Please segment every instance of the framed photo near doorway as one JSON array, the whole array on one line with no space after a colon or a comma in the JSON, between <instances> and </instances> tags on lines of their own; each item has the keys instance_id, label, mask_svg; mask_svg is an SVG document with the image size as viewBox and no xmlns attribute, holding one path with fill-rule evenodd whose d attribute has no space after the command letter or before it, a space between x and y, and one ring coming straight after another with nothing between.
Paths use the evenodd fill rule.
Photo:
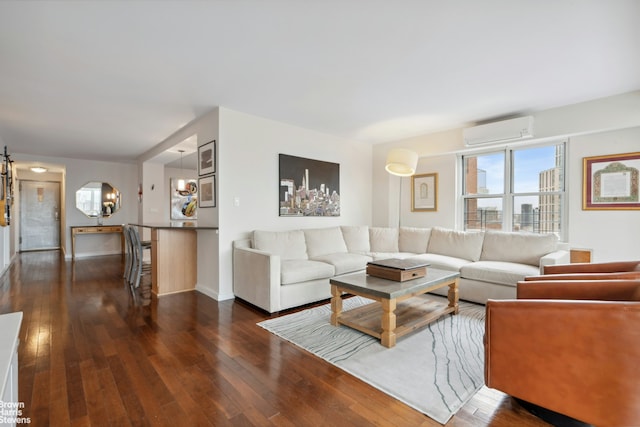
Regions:
<instances>
[{"instance_id":1,"label":"framed photo near doorway","mask_svg":"<svg viewBox=\"0 0 640 427\"><path fill-rule=\"evenodd\" d=\"M412 175L412 204L411 208L412 212L416 212L437 211L438 175L437 173L430 173L428 174Z\"/></svg>"},{"instance_id":2,"label":"framed photo near doorway","mask_svg":"<svg viewBox=\"0 0 640 427\"><path fill-rule=\"evenodd\" d=\"M206 177L200 178L199 177L200 196L198 200L199 206L200 208L216 207L216 188L215 175Z\"/></svg>"},{"instance_id":3,"label":"framed photo near doorway","mask_svg":"<svg viewBox=\"0 0 640 427\"><path fill-rule=\"evenodd\" d=\"M215 139L203 145L198 148L198 175L203 176L215 173L216 171L216 144Z\"/></svg>"},{"instance_id":4,"label":"framed photo near doorway","mask_svg":"<svg viewBox=\"0 0 640 427\"><path fill-rule=\"evenodd\" d=\"M197 220L198 189L198 185L195 179L186 179L170 178L170 201L171 207L170 220ZM182 181L184 185L182 187L178 182Z\"/></svg>"}]
</instances>

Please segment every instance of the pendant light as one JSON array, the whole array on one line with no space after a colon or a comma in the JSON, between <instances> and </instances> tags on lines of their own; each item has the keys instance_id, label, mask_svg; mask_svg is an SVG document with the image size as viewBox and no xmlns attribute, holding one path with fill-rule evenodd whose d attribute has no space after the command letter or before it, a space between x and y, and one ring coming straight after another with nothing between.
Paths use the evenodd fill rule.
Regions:
<instances>
[{"instance_id":1,"label":"pendant light","mask_svg":"<svg viewBox=\"0 0 640 427\"><path fill-rule=\"evenodd\" d=\"M177 187L178 191L184 191L185 189L185 179L181 177L183 177L183 167L182 163L184 150L178 150L180 153L180 174L181 178L179 178Z\"/></svg>"}]
</instances>

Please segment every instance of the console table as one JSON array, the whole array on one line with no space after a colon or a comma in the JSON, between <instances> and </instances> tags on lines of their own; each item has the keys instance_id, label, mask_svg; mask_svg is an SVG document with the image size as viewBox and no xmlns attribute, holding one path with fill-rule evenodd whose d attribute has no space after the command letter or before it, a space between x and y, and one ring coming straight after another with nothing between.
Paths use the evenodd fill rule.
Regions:
<instances>
[{"instance_id":1,"label":"console table","mask_svg":"<svg viewBox=\"0 0 640 427\"><path fill-rule=\"evenodd\" d=\"M125 251L125 243L122 225L101 225L99 226L71 226L71 237L72 259L75 259L75 249L76 235L93 234L101 234L116 233L120 234L121 246L121 250L123 254Z\"/></svg>"},{"instance_id":2,"label":"console table","mask_svg":"<svg viewBox=\"0 0 640 427\"><path fill-rule=\"evenodd\" d=\"M18 390L18 355L19 335L23 314L21 311L12 313L0 315L0 401L6 403L19 403ZM14 407L8 407L4 410L9 412L5 414L8 419L20 418ZM15 422L9 421L8 424L15 426Z\"/></svg>"}]
</instances>

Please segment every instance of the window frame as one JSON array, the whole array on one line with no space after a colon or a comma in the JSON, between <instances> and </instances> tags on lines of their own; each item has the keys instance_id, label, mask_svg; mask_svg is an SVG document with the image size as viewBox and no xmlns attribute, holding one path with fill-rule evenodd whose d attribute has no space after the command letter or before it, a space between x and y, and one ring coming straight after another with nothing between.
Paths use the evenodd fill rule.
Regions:
<instances>
[{"instance_id":1,"label":"window frame","mask_svg":"<svg viewBox=\"0 0 640 427\"><path fill-rule=\"evenodd\" d=\"M567 190L568 186L567 178L568 174L568 149L569 145L567 139L554 139L546 141L539 141L534 143L484 147L476 150L469 150L459 153L458 158L460 185L458 189L458 221L459 229L466 230L467 223L465 217L466 201L470 199L501 199L502 203L501 219L502 231L513 231L514 221L514 201L516 197L536 196L560 196L561 200L560 204L562 211L559 223L560 232L550 232L557 235L560 241L566 241L568 233L567 227L569 212L568 194ZM514 192L515 183L514 162L515 152L542 147L553 147L558 145L563 145L562 172L562 186L561 190L542 192ZM502 153L504 161L504 187L502 193L475 194L469 195L465 194L466 190L466 158L495 154Z\"/></svg>"}]
</instances>

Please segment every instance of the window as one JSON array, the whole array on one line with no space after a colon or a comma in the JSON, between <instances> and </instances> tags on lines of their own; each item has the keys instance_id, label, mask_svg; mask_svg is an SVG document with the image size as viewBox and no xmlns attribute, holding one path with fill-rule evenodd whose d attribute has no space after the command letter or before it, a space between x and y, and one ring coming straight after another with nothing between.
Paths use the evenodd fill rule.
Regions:
<instances>
[{"instance_id":1,"label":"window","mask_svg":"<svg viewBox=\"0 0 640 427\"><path fill-rule=\"evenodd\" d=\"M564 238L563 222L565 197L564 180L565 160L565 142L550 145L520 148L509 148L498 151L474 155L466 155L462 157L464 175L462 196L464 209L463 220L465 230L482 230L491 229L556 234L560 239Z\"/></svg>"}]
</instances>

